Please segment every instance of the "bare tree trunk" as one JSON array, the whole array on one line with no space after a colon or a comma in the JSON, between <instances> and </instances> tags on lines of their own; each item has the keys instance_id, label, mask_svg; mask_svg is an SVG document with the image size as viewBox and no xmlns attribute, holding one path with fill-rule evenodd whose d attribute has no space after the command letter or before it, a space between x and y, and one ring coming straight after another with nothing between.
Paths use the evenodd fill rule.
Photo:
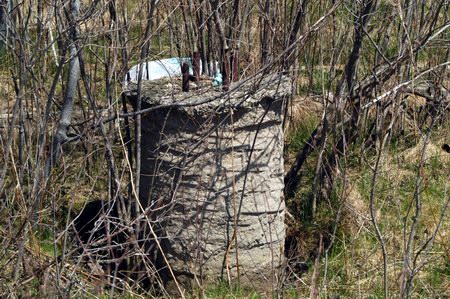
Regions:
<instances>
[{"instance_id":1,"label":"bare tree trunk","mask_svg":"<svg viewBox=\"0 0 450 299\"><path fill-rule=\"evenodd\" d=\"M149 51L150 43L150 36L152 32L153 15L156 8L156 0L152 0L149 4L147 15L147 23L144 36L144 41L141 52L141 60L138 77L137 100L135 106L135 111L140 112L142 103L141 94L142 81L143 67L143 63L145 63L145 60ZM136 175L135 182L135 191L137 203L136 206L136 213L139 213L140 209L139 204L140 172L141 164L141 116L139 113L136 117L135 130L135 171Z\"/></svg>"},{"instance_id":2,"label":"bare tree trunk","mask_svg":"<svg viewBox=\"0 0 450 299\"><path fill-rule=\"evenodd\" d=\"M317 248L312 277L311 276L310 297L311 299L315 299L319 298L318 280L320 272L320 261L322 257L323 245L323 239L322 234L320 234L319 239L319 243Z\"/></svg>"},{"instance_id":3,"label":"bare tree trunk","mask_svg":"<svg viewBox=\"0 0 450 299\"><path fill-rule=\"evenodd\" d=\"M7 22L7 18L8 0L0 0L0 56L4 50L5 51L6 46L7 42L7 33L8 29Z\"/></svg>"},{"instance_id":4,"label":"bare tree trunk","mask_svg":"<svg viewBox=\"0 0 450 299\"><path fill-rule=\"evenodd\" d=\"M354 78L364 35L364 28L376 6L376 1L368 0L364 3L355 23L355 36L352 49L342 77L336 88L334 100L338 106L343 94L345 85L349 93L349 97L353 101L352 108L352 126L346 130L345 136L338 141L336 147L338 155L342 155L345 144L351 142L355 136L357 123L359 119L360 101L360 97L352 97L354 86ZM299 171L309 155L313 152L314 149L321 146L325 139L325 135L330 123L338 111L334 113L327 113L328 117L323 119L323 121L311 135L302 152L298 155L294 164L285 177L285 193L288 197L293 196L298 185L299 181L297 177ZM333 153L329 160L328 171L322 173L331 175L331 172L336 162L337 158Z\"/></svg>"},{"instance_id":5,"label":"bare tree trunk","mask_svg":"<svg viewBox=\"0 0 450 299\"><path fill-rule=\"evenodd\" d=\"M224 24L222 19L220 16L219 9L218 0L214 0L210 2L213 12L214 20L218 34L220 39L221 45L222 64L223 88L224 90L228 90L230 81L231 74L230 65L230 54L228 40L225 33Z\"/></svg>"},{"instance_id":6,"label":"bare tree trunk","mask_svg":"<svg viewBox=\"0 0 450 299\"><path fill-rule=\"evenodd\" d=\"M416 237L418 233L419 222L422 214L422 202L421 187L423 179L423 169L425 165L426 156L426 152L429 145L433 127L434 127L442 115L441 111L436 111L432 118L427 134L425 135L419 163L415 181L414 195L412 200L414 204L414 212L412 218L412 223L408 232L406 232L406 224L405 222L404 233L405 239L408 234L405 246L405 251L403 257L403 263L402 272L400 278L400 298L411 298L411 294L413 285L413 281L420 267L417 267L417 258L421 250L418 251L417 254L414 253ZM444 207L443 212L448 208L448 198L447 203ZM409 218L409 210L408 215L404 218Z\"/></svg>"},{"instance_id":7,"label":"bare tree trunk","mask_svg":"<svg viewBox=\"0 0 450 299\"><path fill-rule=\"evenodd\" d=\"M198 48L201 54L202 68L203 73L209 75L209 76L213 76L214 75L210 73L209 66L208 68L210 60L211 61L210 57L207 53L206 38L206 31L205 29L207 28L204 13L204 6L203 2L202 2L197 9L197 26L199 31L198 34Z\"/></svg>"},{"instance_id":8,"label":"bare tree trunk","mask_svg":"<svg viewBox=\"0 0 450 299\"><path fill-rule=\"evenodd\" d=\"M70 23L71 25L70 32L71 45L69 46L70 50L70 57L69 70L67 80L67 84L64 96L64 101L61 110L60 118L58 126L52 141L50 157L47 159L45 171L45 181L50 175L51 170L57 161L61 153L61 146L67 139L67 133L71 120L75 97L77 93L77 86L79 78L80 67L78 57L77 48L75 44L78 36L78 29L77 20L80 10L80 0L71 0L70 5Z\"/></svg>"},{"instance_id":9,"label":"bare tree trunk","mask_svg":"<svg viewBox=\"0 0 450 299\"><path fill-rule=\"evenodd\" d=\"M263 14L261 18L262 27L261 28L261 65L263 66L267 64L269 58L270 50L270 29L271 1L269 0L265 2L265 4Z\"/></svg>"},{"instance_id":10,"label":"bare tree trunk","mask_svg":"<svg viewBox=\"0 0 450 299\"><path fill-rule=\"evenodd\" d=\"M305 20L306 12L306 7L308 3L308 0L302 0L298 5L297 13L296 13L294 21L290 30L287 47L291 46L297 40L298 34L302 29L303 24ZM298 59L295 56L293 57L290 56L295 52L295 48L288 52L287 52L283 62L284 63L283 68L286 70L294 63L292 62Z\"/></svg>"}]
</instances>

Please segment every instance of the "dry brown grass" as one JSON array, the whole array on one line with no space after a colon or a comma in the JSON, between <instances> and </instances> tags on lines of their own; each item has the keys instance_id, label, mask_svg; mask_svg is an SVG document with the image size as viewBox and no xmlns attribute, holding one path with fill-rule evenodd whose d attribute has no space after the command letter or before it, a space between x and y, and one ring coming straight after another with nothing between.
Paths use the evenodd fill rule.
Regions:
<instances>
[{"instance_id":1,"label":"dry brown grass","mask_svg":"<svg viewBox=\"0 0 450 299\"><path fill-rule=\"evenodd\" d=\"M291 102L288 107L288 113L287 113L285 130L288 134L294 131L300 126L300 124L304 121L312 116L316 117L320 116L323 110L323 105L319 98L306 96L294 96Z\"/></svg>"},{"instance_id":2,"label":"dry brown grass","mask_svg":"<svg viewBox=\"0 0 450 299\"><path fill-rule=\"evenodd\" d=\"M444 163L450 163L450 155L441 148L442 147L430 142L427 146L424 156L424 164L430 163L431 158L437 159ZM415 164L419 163L421 158L424 146L424 141L422 138L417 145L404 151L401 156L406 163L411 163Z\"/></svg>"}]
</instances>

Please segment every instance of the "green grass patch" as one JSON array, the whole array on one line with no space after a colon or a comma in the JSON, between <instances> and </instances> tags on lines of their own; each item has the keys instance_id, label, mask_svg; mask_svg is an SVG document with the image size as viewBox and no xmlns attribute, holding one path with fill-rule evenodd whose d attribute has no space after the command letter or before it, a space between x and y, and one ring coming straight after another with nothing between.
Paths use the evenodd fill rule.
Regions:
<instances>
[{"instance_id":1,"label":"green grass patch","mask_svg":"<svg viewBox=\"0 0 450 299\"><path fill-rule=\"evenodd\" d=\"M300 121L299 120L298 124L294 124L294 129L287 133L285 152L286 154L290 153L294 154L300 151L304 146L313 132L317 127L320 120L318 116L314 115L309 115Z\"/></svg>"}]
</instances>

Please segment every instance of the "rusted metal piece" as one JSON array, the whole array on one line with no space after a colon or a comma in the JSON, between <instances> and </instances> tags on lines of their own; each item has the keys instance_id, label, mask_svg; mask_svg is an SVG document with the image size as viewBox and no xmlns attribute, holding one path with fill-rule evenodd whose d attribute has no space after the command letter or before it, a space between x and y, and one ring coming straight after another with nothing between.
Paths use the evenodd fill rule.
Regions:
<instances>
[{"instance_id":1,"label":"rusted metal piece","mask_svg":"<svg viewBox=\"0 0 450 299\"><path fill-rule=\"evenodd\" d=\"M189 90L189 76L190 78L189 72L189 68L188 64L184 62L182 65L181 69L182 73L182 91L184 92L188 92Z\"/></svg>"},{"instance_id":2,"label":"rusted metal piece","mask_svg":"<svg viewBox=\"0 0 450 299\"><path fill-rule=\"evenodd\" d=\"M200 79L200 71L201 57L201 53L199 52L194 52L193 55L193 60L192 58L193 64L193 69L194 73L195 81L199 81Z\"/></svg>"}]
</instances>

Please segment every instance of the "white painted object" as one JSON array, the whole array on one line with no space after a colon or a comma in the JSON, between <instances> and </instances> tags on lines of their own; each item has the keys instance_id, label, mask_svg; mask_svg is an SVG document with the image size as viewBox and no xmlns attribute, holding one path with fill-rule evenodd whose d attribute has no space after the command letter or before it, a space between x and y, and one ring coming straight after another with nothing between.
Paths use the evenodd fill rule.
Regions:
<instances>
[{"instance_id":1,"label":"white painted object","mask_svg":"<svg viewBox=\"0 0 450 299\"><path fill-rule=\"evenodd\" d=\"M182 63L186 62L190 67L189 71L191 75L193 75L193 71L191 62L189 58L184 58L174 57L172 58L162 59L146 62L142 64L143 69L142 76L142 80L154 80L159 79L164 77L168 77L181 76L181 67ZM137 82L138 80L139 71L140 63L131 67L124 79L124 85L126 86L130 82ZM216 60L215 64L215 68L217 73L221 73L218 68L218 63ZM202 74L202 64L200 64L200 74ZM210 65L211 70L213 69L213 65L211 62Z\"/></svg>"},{"instance_id":2,"label":"white painted object","mask_svg":"<svg viewBox=\"0 0 450 299\"><path fill-rule=\"evenodd\" d=\"M170 77L177 76L181 75L181 63L189 59L170 58L166 59L162 59L142 63L143 70L142 71L142 80L154 80L165 77ZM137 82L139 73L140 64L137 64L130 69L125 77L124 84L126 85L130 82Z\"/></svg>"}]
</instances>

